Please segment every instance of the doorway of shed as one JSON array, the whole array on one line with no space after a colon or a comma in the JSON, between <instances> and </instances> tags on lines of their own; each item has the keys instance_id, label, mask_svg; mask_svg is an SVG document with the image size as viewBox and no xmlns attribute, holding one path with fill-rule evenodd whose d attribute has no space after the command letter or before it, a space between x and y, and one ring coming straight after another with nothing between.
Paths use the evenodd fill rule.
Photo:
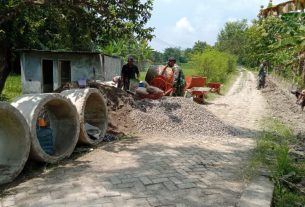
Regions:
<instances>
[{"instance_id":1,"label":"doorway of shed","mask_svg":"<svg viewBox=\"0 0 305 207\"><path fill-rule=\"evenodd\" d=\"M43 78L43 91L44 93L48 93L53 91L53 60L42 60L42 64Z\"/></svg>"},{"instance_id":2,"label":"doorway of shed","mask_svg":"<svg viewBox=\"0 0 305 207\"><path fill-rule=\"evenodd\" d=\"M70 61L60 61L59 64L60 62L61 78L61 84L63 85L67 83L71 82L71 65Z\"/></svg>"}]
</instances>

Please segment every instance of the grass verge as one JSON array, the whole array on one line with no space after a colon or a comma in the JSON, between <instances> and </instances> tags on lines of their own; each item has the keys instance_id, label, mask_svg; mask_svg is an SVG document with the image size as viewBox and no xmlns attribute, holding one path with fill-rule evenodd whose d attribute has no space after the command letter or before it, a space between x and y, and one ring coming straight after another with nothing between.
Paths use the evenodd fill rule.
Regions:
<instances>
[{"instance_id":1,"label":"grass verge","mask_svg":"<svg viewBox=\"0 0 305 207\"><path fill-rule=\"evenodd\" d=\"M246 173L247 177L249 178L256 174L258 169L267 169L275 185L273 200L273 207L305 207L305 198L304 194L305 186L305 164L304 158L300 159L294 156L291 152L292 147L298 143L297 137L293 134L292 130L276 119L272 118L267 118L263 121L264 131L259 136L256 148Z\"/></svg>"},{"instance_id":2,"label":"grass verge","mask_svg":"<svg viewBox=\"0 0 305 207\"><path fill-rule=\"evenodd\" d=\"M6 101L10 102L16 98L16 97L20 96L22 92L21 85L21 77L20 75L10 74L5 83L5 85L4 89L0 95L0 101Z\"/></svg>"}]
</instances>

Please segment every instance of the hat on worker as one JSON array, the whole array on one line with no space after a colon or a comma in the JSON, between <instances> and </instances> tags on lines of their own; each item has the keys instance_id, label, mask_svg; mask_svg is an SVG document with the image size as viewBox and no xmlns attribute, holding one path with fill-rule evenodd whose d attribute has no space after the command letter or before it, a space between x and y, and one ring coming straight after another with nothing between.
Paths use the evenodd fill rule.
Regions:
<instances>
[{"instance_id":1,"label":"hat on worker","mask_svg":"<svg viewBox=\"0 0 305 207\"><path fill-rule=\"evenodd\" d=\"M168 60L169 61L175 61L177 60L173 57L169 57Z\"/></svg>"}]
</instances>

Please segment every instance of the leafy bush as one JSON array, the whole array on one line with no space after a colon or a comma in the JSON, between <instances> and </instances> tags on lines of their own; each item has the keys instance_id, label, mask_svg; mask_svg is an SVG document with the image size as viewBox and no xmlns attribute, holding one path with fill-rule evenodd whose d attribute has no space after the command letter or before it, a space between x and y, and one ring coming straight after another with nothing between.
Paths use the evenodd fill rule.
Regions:
<instances>
[{"instance_id":1,"label":"leafy bush","mask_svg":"<svg viewBox=\"0 0 305 207\"><path fill-rule=\"evenodd\" d=\"M11 74L7 79L6 83L5 84L4 90L3 91L1 95L0 93L0 101L11 101L17 97L21 95L22 91L21 86L21 76L19 75Z\"/></svg>"},{"instance_id":2,"label":"leafy bush","mask_svg":"<svg viewBox=\"0 0 305 207\"><path fill-rule=\"evenodd\" d=\"M229 74L236 70L237 60L236 56L230 54L213 49L208 49L203 53L197 53L191 56L191 61L193 66L194 64L195 69L199 75L203 76L208 77L209 82L225 82Z\"/></svg>"}]
</instances>

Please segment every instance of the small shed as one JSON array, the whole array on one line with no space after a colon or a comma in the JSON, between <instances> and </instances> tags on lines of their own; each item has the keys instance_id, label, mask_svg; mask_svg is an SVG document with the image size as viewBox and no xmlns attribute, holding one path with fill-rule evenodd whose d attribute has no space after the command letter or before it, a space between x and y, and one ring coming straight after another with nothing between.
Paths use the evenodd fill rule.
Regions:
<instances>
[{"instance_id":1,"label":"small shed","mask_svg":"<svg viewBox=\"0 0 305 207\"><path fill-rule=\"evenodd\" d=\"M36 93L47 93L55 90L66 83L85 79L88 80L93 80L110 81L115 76L120 74L123 63L122 57L111 56L99 53L100 52L72 51L74 52L62 51L32 50L24 49L16 50L20 53L22 88L23 94Z\"/></svg>"}]
</instances>

